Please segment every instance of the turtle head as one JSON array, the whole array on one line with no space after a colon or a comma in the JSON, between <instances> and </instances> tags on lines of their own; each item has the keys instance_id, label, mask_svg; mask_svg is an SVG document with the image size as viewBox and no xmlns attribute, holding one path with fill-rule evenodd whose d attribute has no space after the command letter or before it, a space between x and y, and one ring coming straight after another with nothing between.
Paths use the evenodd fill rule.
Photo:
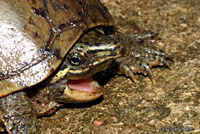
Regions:
<instances>
[{"instance_id":1,"label":"turtle head","mask_svg":"<svg viewBox=\"0 0 200 134\"><path fill-rule=\"evenodd\" d=\"M74 46L67 56L63 64L62 65L60 70L65 70L66 74L65 73L65 78L74 80L79 79L83 79L91 77L93 75L98 72L106 69L109 67L113 60L119 56L119 53L120 47L117 41L115 41L110 37L98 31L94 30L93 31L86 33Z\"/></svg>"},{"instance_id":2,"label":"turtle head","mask_svg":"<svg viewBox=\"0 0 200 134\"><path fill-rule=\"evenodd\" d=\"M115 58L119 57L120 47L119 42L115 41L110 37L101 32L96 30L93 30L83 35L80 39L73 47L69 52L55 77L54 76L53 81L58 81L58 83L60 79L67 79L67 87L64 92L66 93L63 96L58 98L65 98L81 102L86 101L93 100L97 98L103 94L103 89L99 86L97 82L92 79L92 76L98 72L105 70L110 67L110 66Z\"/></svg>"}]
</instances>

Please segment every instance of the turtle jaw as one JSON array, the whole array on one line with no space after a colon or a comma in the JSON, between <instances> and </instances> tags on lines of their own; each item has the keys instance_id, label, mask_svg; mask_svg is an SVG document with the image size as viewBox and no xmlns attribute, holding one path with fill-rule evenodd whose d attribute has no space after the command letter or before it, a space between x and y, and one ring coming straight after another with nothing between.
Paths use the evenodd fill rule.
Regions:
<instances>
[{"instance_id":1,"label":"turtle jaw","mask_svg":"<svg viewBox=\"0 0 200 134\"><path fill-rule=\"evenodd\" d=\"M71 80L72 84L68 81L68 83L66 83L64 91L62 95L55 97L56 101L60 102L69 103L80 103L92 101L97 99L101 96L103 95L103 87L99 86L99 85L96 81L91 78L87 79L77 80L77 82L72 81ZM91 89L86 89L87 87L85 86L90 84L92 86ZM83 85L79 84L82 83L79 81L83 81L84 84ZM84 86L86 87L84 90ZM81 86L78 86L79 85ZM79 87L76 87L77 86Z\"/></svg>"},{"instance_id":2,"label":"turtle jaw","mask_svg":"<svg viewBox=\"0 0 200 134\"><path fill-rule=\"evenodd\" d=\"M77 73L77 71L74 72L73 70L71 71L70 72L70 68L65 68L65 69L58 72L56 76L51 79L49 87L51 89L59 91L62 90L62 94L60 94L54 98L57 102L68 103L80 103L92 101L97 99L101 96L103 95L104 91L103 92L103 87L98 84L92 77L98 72L105 70L112 64L113 60L114 59L109 59L99 63L98 66L94 66L97 68L92 68L86 69L86 71L81 70L83 71L81 73ZM65 74L69 74L69 71L71 74L72 75L67 75Z\"/></svg>"}]
</instances>

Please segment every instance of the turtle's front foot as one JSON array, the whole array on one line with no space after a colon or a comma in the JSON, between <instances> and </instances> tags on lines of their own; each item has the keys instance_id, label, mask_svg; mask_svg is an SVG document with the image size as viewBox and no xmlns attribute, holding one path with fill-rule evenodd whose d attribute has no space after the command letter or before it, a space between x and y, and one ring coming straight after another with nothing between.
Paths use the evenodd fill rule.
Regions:
<instances>
[{"instance_id":1,"label":"turtle's front foot","mask_svg":"<svg viewBox=\"0 0 200 134\"><path fill-rule=\"evenodd\" d=\"M138 33L134 35L129 35L124 38L127 41L122 41L122 52L121 50L122 57L118 58L115 60L119 67L119 69L120 73L124 74L129 77L135 82L137 83L137 81L134 76L135 73L143 73L144 75L148 75L149 77L152 81L154 83L153 75L151 69L154 66L163 66L169 68L170 61L173 61L165 52L159 49L155 46L156 42L155 36L156 35L151 32L141 32L143 33Z\"/></svg>"}]
</instances>

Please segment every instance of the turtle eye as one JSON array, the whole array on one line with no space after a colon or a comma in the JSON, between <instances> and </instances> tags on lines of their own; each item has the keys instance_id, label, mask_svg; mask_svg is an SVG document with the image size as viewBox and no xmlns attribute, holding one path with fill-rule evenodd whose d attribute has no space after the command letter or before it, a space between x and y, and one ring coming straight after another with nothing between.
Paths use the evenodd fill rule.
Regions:
<instances>
[{"instance_id":1,"label":"turtle eye","mask_svg":"<svg viewBox=\"0 0 200 134\"><path fill-rule=\"evenodd\" d=\"M69 53L68 60L71 65L77 66L80 65L84 62L84 57L79 53L75 52L70 54Z\"/></svg>"}]
</instances>

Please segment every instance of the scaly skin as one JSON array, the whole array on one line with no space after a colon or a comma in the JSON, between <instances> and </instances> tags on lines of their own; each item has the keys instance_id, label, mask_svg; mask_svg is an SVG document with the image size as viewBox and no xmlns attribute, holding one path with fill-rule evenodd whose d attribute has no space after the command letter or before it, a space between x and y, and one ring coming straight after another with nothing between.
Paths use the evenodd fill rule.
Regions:
<instances>
[{"instance_id":1,"label":"scaly skin","mask_svg":"<svg viewBox=\"0 0 200 134\"><path fill-rule=\"evenodd\" d=\"M30 101L27 97L25 92L21 91L23 92L19 92L12 94L0 99L0 117L1 121L3 121L7 131L8 131L9 134L39 134L39 132L36 127L37 122L37 118L35 114Z\"/></svg>"}]
</instances>

